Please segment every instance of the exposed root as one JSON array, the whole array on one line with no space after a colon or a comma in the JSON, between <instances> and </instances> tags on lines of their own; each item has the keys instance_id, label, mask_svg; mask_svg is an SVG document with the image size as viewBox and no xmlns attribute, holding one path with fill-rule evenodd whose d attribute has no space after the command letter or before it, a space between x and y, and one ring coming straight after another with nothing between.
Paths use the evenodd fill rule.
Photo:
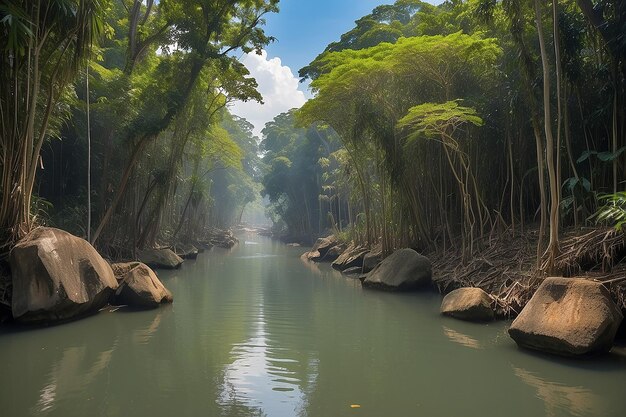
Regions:
<instances>
[{"instance_id":1,"label":"exposed root","mask_svg":"<svg viewBox=\"0 0 626 417\"><path fill-rule=\"evenodd\" d=\"M538 273L535 266L535 249L536 235L528 234L522 237L514 238L510 236L493 239L468 262L463 263L461 254L451 253L430 255L435 273L434 280L440 292L445 293L460 287L479 287L491 295L497 313L502 316L513 316L519 313L541 281L542 274Z\"/></svg>"},{"instance_id":2,"label":"exposed root","mask_svg":"<svg viewBox=\"0 0 626 417\"><path fill-rule=\"evenodd\" d=\"M505 236L486 242L484 248L476 253L470 261L464 263L461 255L456 253L431 253L430 258L433 264L434 280L440 292L445 293L460 287L479 287L491 295L496 313L501 316L512 317L517 315L530 299L546 275L536 267L536 246L538 239L536 230L517 237ZM562 238L559 255L555 259L555 268L565 276L585 277L603 282L611 292L615 301L622 309L626 309L626 262L622 263L626 258L626 240L624 234L611 228L589 228L569 231Z\"/></svg>"},{"instance_id":3,"label":"exposed root","mask_svg":"<svg viewBox=\"0 0 626 417\"><path fill-rule=\"evenodd\" d=\"M586 271L594 271L607 272L612 270L614 266L620 263L624 258L626 254L626 241L624 238L624 233L617 231L613 228L601 227L603 228L584 229L568 233L561 242L560 253L555 260L555 268L560 271L566 276L573 276L578 275Z\"/></svg>"}]
</instances>

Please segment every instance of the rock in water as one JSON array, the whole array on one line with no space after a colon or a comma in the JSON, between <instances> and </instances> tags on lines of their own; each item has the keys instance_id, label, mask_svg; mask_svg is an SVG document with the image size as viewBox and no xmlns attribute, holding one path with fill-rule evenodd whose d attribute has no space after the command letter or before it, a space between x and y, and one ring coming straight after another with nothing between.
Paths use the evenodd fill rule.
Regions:
<instances>
[{"instance_id":1,"label":"rock in water","mask_svg":"<svg viewBox=\"0 0 626 417\"><path fill-rule=\"evenodd\" d=\"M115 294L115 304L143 308L155 308L164 303L171 303L173 300L172 294L165 287L152 270L145 264L138 262L114 264L113 269L116 278L120 284Z\"/></svg>"},{"instance_id":2,"label":"rock in water","mask_svg":"<svg viewBox=\"0 0 626 417\"><path fill-rule=\"evenodd\" d=\"M326 255L329 249L336 245L337 245L337 239L333 235L323 238L318 238L311 250L303 254L302 258L318 262L322 260Z\"/></svg>"},{"instance_id":3,"label":"rock in water","mask_svg":"<svg viewBox=\"0 0 626 417\"><path fill-rule=\"evenodd\" d=\"M318 261L325 262L331 262L331 263L337 259L346 249L346 248L345 244L338 244L336 245L331 247L327 250L325 256Z\"/></svg>"},{"instance_id":4,"label":"rock in water","mask_svg":"<svg viewBox=\"0 0 626 417\"><path fill-rule=\"evenodd\" d=\"M179 268L183 264L183 259L177 255L170 249L162 248L164 249L148 249L137 251L138 260L152 268L175 269Z\"/></svg>"},{"instance_id":5,"label":"rock in water","mask_svg":"<svg viewBox=\"0 0 626 417\"><path fill-rule=\"evenodd\" d=\"M486 321L493 320L495 315L491 305L491 299L486 292L479 288L460 288L451 292L444 297L441 306L441 313L458 319L470 321Z\"/></svg>"},{"instance_id":6,"label":"rock in water","mask_svg":"<svg viewBox=\"0 0 626 417\"><path fill-rule=\"evenodd\" d=\"M199 249L193 245L189 244L181 244L174 247L174 251L176 255L183 259L196 259L199 253Z\"/></svg>"},{"instance_id":7,"label":"rock in water","mask_svg":"<svg viewBox=\"0 0 626 417\"><path fill-rule=\"evenodd\" d=\"M390 290L397 290L402 291L413 290L430 285L432 281L432 269L430 260L413 250L408 248L404 248L396 251L381 262L361 281L363 287Z\"/></svg>"},{"instance_id":8,"label":"rock in water","mask_svg":"<svg viewBox=\"0 0 626 417\"><path fill-rule=\"evenodd\" d=\"M363 261L363 273L368 273L372 271L382 260L382 245L379 244L372 248L370 252L365 255Z\"/></svg>"},{"instance_id":9,"label":"rock in water","mask_svg":"<svg viewBox=\"0 0 626 417\"><path fill-rule=\"evenodd\" d=\"M615 335L623 317L621 312L612 300L609 292L601 283L579 278L547 278L541 285L509 329L509 333L519 346L561 355L576 356L609 351L612 346Z\"/></svg>"},{"instance_id":10,"label":"rock in water","mask_svg":"<svg viewBox=\"0 0 626 417\"><path fill-rule=\"evenodd\" d=\"M361 275L362 273L362 267L351 267L340 272L344 275L351 276L353 276L356 278L356 277Z\"/></svg>"},{"instance_id":11,"label":"rock in water","mask_svg":"<svg viewBox=\"0 0 626 417\"><path fill-rule=\"evenodd\" d=\"M365 255L369 252L369 250L360 246L356 246L352 243L336 260L332 262L331 266L335 269L341 271L354 267L362 267L363 263L363 259Z\"/></svg>"},{"instance_id":12,"label":"rock in water","mask_svg":"<svg viewBox=\"0 0 626 417\"><path fill-rule=\"evenodd\" d=\"M12 249L10 256L12 276L12 311L14 319L24 322L47 322L70 319L99 309L105 305L118 286L111 267L86 240L74 236L62 230L51 228L37 228Z\"/></svg>"},{"instance_id":13,"label":"rock in water","mask_svg":"<svg viewBox=\"0 0 626 417\"><path fill-rule=\"evenodd\" d=\"M229 249L233 247L239 241L230 230L226 230L212 229L209 233L209 239L212 244L218 247Z\"/></svg>"}]
</instances>

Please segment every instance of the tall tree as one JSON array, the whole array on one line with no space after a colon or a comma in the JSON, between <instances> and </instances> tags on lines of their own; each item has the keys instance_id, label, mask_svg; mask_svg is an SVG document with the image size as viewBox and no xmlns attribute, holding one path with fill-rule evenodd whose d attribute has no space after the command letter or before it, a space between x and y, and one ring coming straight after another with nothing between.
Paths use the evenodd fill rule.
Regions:
<instances>
[{"instance_id":1,"label":"tall tree","mask_svg":"<svg viewBox=\"0 0 626 417\"><path fill-rule=\"evenodd\" d=\"M0 6L0 47L2 54L0 65L0 150L2 154L2 178L0 184L2 199L0 206L0 243L3 248L29 231L33 224L30 210L34 184L40 160L40 152L45 139L57 132L65 115L59 105L89 52L94 40L103 29L103 13L105 2L101 0L70 0L56 1L25 0L21 1L5 1Z\"/></svg>"}]
</instances>

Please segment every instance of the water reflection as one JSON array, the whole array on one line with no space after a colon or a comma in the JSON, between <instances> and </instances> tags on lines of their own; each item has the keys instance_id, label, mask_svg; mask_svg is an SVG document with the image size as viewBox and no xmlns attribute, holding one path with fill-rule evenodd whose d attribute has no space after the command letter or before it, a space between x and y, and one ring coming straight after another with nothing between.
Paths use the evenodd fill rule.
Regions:
<instances>
[{"instance_id":1,"label":"water reflection","mask_svg":"<svg viewBox=\"0 0 626 417\"><path fill-rule=\"evenodd\" d=\"M143 328L136 329L133 333L134 337L133 339L135 343L140 344L147 344L152 338L159 327L161 323L162 315L162 310L157 310L155 317L147 327Z\"/></svg>"},{"instance_id":2,"label":"water reflection","mask_svg":"<svg viewBox=\"0 0 626 417\"><path fill-rule=\"evenodd\" d=\"M506 333L507 323L476 325L440 317L438 293L392 294L362 290L358 281L344 278L327 264L302 263L299 248L290 248L263 238L258 245L240 245L229 251L218 249L206 253L180 270L158 274L174 295L174 305L145 312L120 310L58 327L25 332L0 332L0 416L66 417L95 415L144 417L153 416L313 417L448 416L515 417L538 416L624 416L626 398L623 394L626 358L616 354L583 362L561 361L519 351ZM260 253L265 257L245 260Z\"/></svg>"},{"instance_id":3,"label":"water reflection","mask_svg":"<svg viewBox=\"0 0 626 417\"><path fill-rule=\"evenodd\" d=\"M445 326L442 326L444 334L447 337L453 342L461 345L467 347L474 349L483 349L483 347L479 341L469 336Z\"/></svg>"},{"instance_id":4,"label":"water reflection","mask_svg":"<svg viewBox=\"0 0 626 417\"><path fill-rule=\"evenodd\" d=\"M273 341L268 333L263 303L259 303L260 308L256 316L256 320L252 335L245 342L234 344L231 350L231 355L233 362L226 366L223 375L224 380L218 400L227 415L242 415L235 411L246 407L255 416L292 416L300 414L304 408L306 395L300 387L301 381L299 374L294 368L298 367L299 361L291 357L293 352L289 349L280 347ZM309 372L316 374L316 362L308 363Z\"/></svg>"},{"instance_id":5,"label":"water reflection","mask_svg":"<svg viewBox=\"0 0 626 417\"><path fill-rule=\"evenodd\" d=\"M237 256L237 259L250 259L269 258L273 258L278 256L279 255L268 254L256 253L258 254L243 256Z\"/></svg>"},{"instance_id":6,"label":"water reflection","mask_svg":"<svg viewBox=\"0 0 626 417\"><path fill-rule=\"evenodd\" d=\"M76 346L64 349L61 358L53 364L47 376L47 380L39 392L39 398L34 408L35 413L44 413L52 409L55 405L57 397L62 398L82 390L93 382L109 365L117 343L114 341L109 349L103 351L93 357L88 350L87 346Z\"/></svg>"},{"instance_id":7,"label":"water reflection","mask_svg":"<svg viewBox=\"0 0 626 417\"><path fill-rule=\"evenodd\" d=\"M547 380L539 376L524 369L513 366L514 374L518 377L526 384L536 389L538 398L542 399L545 405L545 416L552 417L563 415L564 409L573 415L580 416L593 415L600 416L607 415L607 408L605 403L601 397L585 387L579 386L571 386Z\"/></svg>"}]
</instances>

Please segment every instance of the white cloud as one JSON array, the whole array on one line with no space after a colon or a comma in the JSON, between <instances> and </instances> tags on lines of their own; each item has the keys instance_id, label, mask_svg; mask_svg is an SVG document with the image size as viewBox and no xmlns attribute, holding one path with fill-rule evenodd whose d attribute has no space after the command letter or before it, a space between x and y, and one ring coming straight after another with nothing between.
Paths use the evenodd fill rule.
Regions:
<instances>
[{"instance_id":1,"label":"white cloud","mask_svg":"<svg viewBox=\"0 0 626 417\"><path fill-rule=\"evenodd\" d=\"M258 89L263 97L264 105L253 101L245 102L235 102L231 107L231 112L246 119L255 126L254 133L261 137L261 131L264 127L265 123L270 121L279 114L294 108L300 108L307 100L304 92L298 89L299 85L299 80L288 66L283 66L280 57L268 59L267 52L263 50L261 56L253 52L244 56L243 62L258 83Z\"/></svg>"}]
</instances>

